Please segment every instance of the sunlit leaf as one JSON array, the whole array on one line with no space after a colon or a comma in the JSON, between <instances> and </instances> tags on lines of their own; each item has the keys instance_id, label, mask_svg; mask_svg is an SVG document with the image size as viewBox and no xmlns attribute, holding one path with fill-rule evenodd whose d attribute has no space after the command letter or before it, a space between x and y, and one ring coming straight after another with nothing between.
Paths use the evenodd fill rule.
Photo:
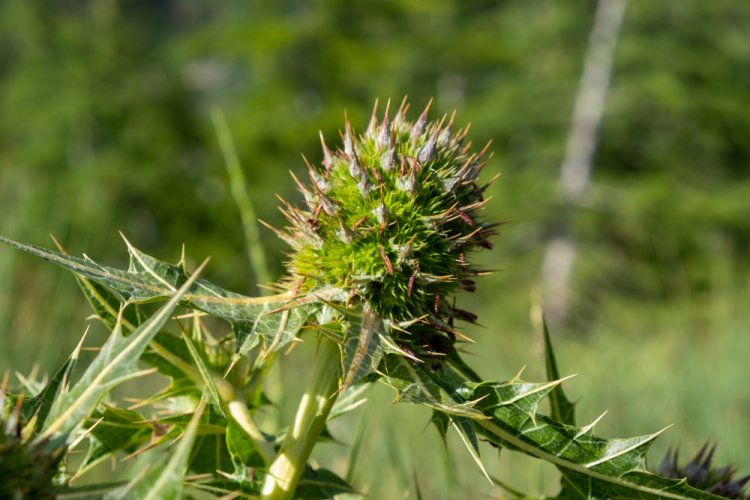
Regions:
<instances>
[{"instance_id":1,"label":"sunlit leaf","mask_svg":"<svg viewBox=\"0 0 750 500\"><path fill-rule=\"evenodd\" d=\"M141 414L136 411L108 406L103 406L103 411L97 411L92 415L90 423L95 425L90 435L91 444L81 469L76 474L81 474L104 459L119 451L132 453L151 439L155 429Z\"/></svg>"},{"instance_id":2,"label":"sunlit leaf","mask_svg":"<svg viewBox=\"0 0 750 500\"><path fill-rule=\"evenodd\" d=\"M303 305L339 292L335 290L316 291L313 296L301 298L290 292L268 297L249 297L226 290L204 279L195 281L181 298L180 304L225 320L231 324L237 336L237 347L245 354L262 340L265 348L273 350L282 348L293 339L309 313L309 309L294 310ZM117 295L122 303L141 303L167 299L189 278L182 261L176 265L166 263L145 254L128 243L130 262L128 270L122 270L99 264L87 257L78 258L33 245L26 244L0 237L0 241L71 270L79 276L98 283ZM97 287L87 287L83 282L82 287L88 299L93 301L94 309L104 317L111 321L111 297L97 293Z\"/></svg>"},{"instance_id":3,"label":"sunlit leaf","mask_svg":"<svg viewBox=\"0 0 750 500\"><path fill-rule=\"evenodd\" d=\"M645 454L659 433L624 439L604 439L592 435L593 425L579 428L561 423L534 412L540 401L554 389L556 383L534 384L515 379L511 382L494 384L475 384L473 396L478 401L475 407L491 419L477 421L477 430L491 441L512 448L554 464L563 474L563 485L562 498L702 498L706 499L719 497L689 487L685 482L660 477L645 470Z\"/></svg>"},{"instance_id":4,"label":"sunlit leaf","mask_svg":"<svg viewBox=\"0 0 750 500\"><path fill-rule=\"evenodd\" d=\"M566 396L561 385L557 385L551 392L549 396L551 409L551 417L565 424L571 425L575 425L575 403L571 402ZM545 361L547 377L549 381L559 380L560 376L546 320L543 320L543 330L545 350Z\"/></svg>"},{"instance_id":5,"label":"sunlit leaf","mask_svg":"<svg viewBox=\"0 0 750 500\"><path fill-rule=\"evenodd\" d=\"M188 469L189 460L197 433L198 428L206 403L205 398L195 411L176 447L165 464L150 468L146 473L135 477L127 484L108 494L105 498L110 500L132 498L136 498L144 500L171 500L183 498L183 481Z\"/></svg>"},{"instance_id":6,"label":"sunlit leaf","mask_svg":"<svg viewBox=\"0 0 750 500\"><path fill-rule=\"evenodd\" d=\"M348 387L357 382L365 376L376 371L385 353L380 341L381 335L384 335L384 322L369 307L365 306L361 314L347 314L343 351L343 386Z\"/></svg>"},{"instance_id":7,"label":"sunlit leaf","mask_svg":"<svg viewBox=\"0 0 750 500\"><path fill-rule=\"evenodd\" d=\"M472 403L458 397L447 390L438 382L437 378L421 367L414 363L401 357L391 355L386 358L384 366L382 381L398 391L398 401L423 405L450 415L461 416L472 418L483 418L482 413L472 407Z\"/></svg>"},{"instance_id":8,"label":"sunlit leaf","mask_svg":"<svg viewBox=\"0 0 750 500\"><path fill-rule=\"evenodd\" d=\"M169 318L182 297L193 284L197 276L197 271L174 294L171 299L129 336L125 338L120 329L116 328L78 382L65 394L55 400L39 437L41 439L57 436L68 436L81 425L85 418L93 412L102 397L115 386L124 381L137 375L136 364L148 344Z\"/></svg>"},{"instance_id":9,"label":"sunlit leaf","mask_svg":"<svg viewBox=\"0 0 750 500\"><path fill-rule=\"evenodd\" d=\"M357 494L356 490L344 480L332 472L326 469L314 469L308 466L303 473L298 484L295 494L295 499L316 500L322 500L334 498L335 495L346 494Z\"/></svg>"}]
</instances>

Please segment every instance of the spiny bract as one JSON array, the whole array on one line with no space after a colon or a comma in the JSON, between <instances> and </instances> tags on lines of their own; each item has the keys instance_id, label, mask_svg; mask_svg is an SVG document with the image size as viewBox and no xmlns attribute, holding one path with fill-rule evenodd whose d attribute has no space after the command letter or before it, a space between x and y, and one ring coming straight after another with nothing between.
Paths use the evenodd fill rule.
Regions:
<instances>
[{"instance_id":1,"label":"spiny bract","mask_svg":"<svg viewBox=\"0 0 750 500\"><path fill-rule=\"evenodd\" d=\"M732 499L746 500L750 497L744 493L745 486L750 480L750 475L735 479L736 468L730 466L720 467L714 467L712 461L716 446L709 447L707 442L692 459L683 466L678 463L678 450L668 450L662 462L656 470L657 473L666 477L678 479L685 479L689 485L713 494Z\"/></svg>"},{"instance_id":2,"label":"spiny bract","mask_svg":"<svg viewBox=\"0 0 750 500\"><path fill-rule=\"evenodd\" d=\"M455 317L473 322L475 315L452 307L451 294L458 289L474 290L473 277L482 273L468 264L467 253L477 247L490 248L488 237L494 233L493 225L483 223L477 214L485 203L483 193L487 186L478 186L478 176L485 164L487 147L479 153L470 153L470 143L465 142L466 129L453 132L453 119L428 122L429 105L415 122L407 121L406 114L408 106L405 100L392 118L387 105L382 121L377 118L377 102L366 132L357 135L346 120L342 148L331 152L321 135L323 162L319 169L308 164L310 181L307 185L294 178L306 202L306 208L295 207L285 202L282 210L291 223L286 232L276 232L294 248L290 262L292 286L304 292L327 286L346 292L350 305L363 300L379 317L396 322L421 318L446 329Z\"/></svg>"},{"instance_id":3,"label":"spiny bract","mask_svg":"<svg viewBox=\"0 0 750 500\"><path fill-rule=\"evenodd\" d=\"M22 436L21 415L21 407L20 402L6 418L0 415L0 499L19 499L23 498L46 499L55 499L55 479L59 471L59 465L63 457L64 448L58 446L54 446L48 441L32 442ZM0 388L0 410L5 410L5 390Z\"/></svg>"}]
</instances>

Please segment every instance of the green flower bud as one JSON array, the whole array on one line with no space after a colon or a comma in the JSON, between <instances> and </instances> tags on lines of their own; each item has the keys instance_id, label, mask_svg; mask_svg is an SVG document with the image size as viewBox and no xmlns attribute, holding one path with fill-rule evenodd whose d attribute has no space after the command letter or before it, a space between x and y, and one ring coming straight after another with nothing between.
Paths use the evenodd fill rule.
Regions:
<instances>
[{"instance_id":1,"label":"green flower bud","mask_svg":"<svg viewBox=\"0 0 750 500\"><path fill-rule=\"evenodd\" d=\"M707 442L688 463L681 465L678 461L678 450L668 450L660 465L654 472L669 478L685 479L690 486L697 488L716 495L731 499L745 500L750 498L744 491L745 486L750 480L750 475L739 478L735 478L736 469L732 466L716 467L712 464L713 457L715 450L715 445L710 447Z\"/></svg>"},{"instance_id":2,"label":"green flower bud","mask_svg":"<svg viewBox=\"0 0 750 500\"><path fill-rule=\"evenodd\" d=\"M55 498L55 479L59 472L59 466L63 457L64 447L52 445L49 441L35 442L26 439L22 434L21 409L20 402L5 420L0 415L0 498L14 499L18 498L51 499ZM5 395L4 390L0 390L0 410L4 403Z\"/></svg>"},{"instance_id":3,"label":"green flower bud","mask_svg":"<svg viewBox=\"0 0 750 500\"><path fill-rule=\"evenodd\" d=\"M392 118L387 107L382 121L377 118L377 104L365 133L356 134L347 121L343 135L343 149L330 150L321 136L324 162L319 169L308 164L310 180L308 186L295 179L306 202L305 209L285 203L282 209L291 225L278 234L294 248L289 265L291 285L304 293L325 287L338 288L347 294L349 304L362 302L382 318L398 323L418 318L430 318L430 323L448 328L454 317L472 321L476 318L470 313L453 308L451 296L459 289L474 290L473 277L480 273L467 262L468 253L477 248L491 248L488 238L494 233L494 226L483 222L479 213L485 201L478 177L485 164L487 148L478 153L470 153L470 143L465 142L466 130L453 131L453 119L428 122L428 106L414 124L406 119L407 106L405 101Z\"/></svg>"}]
</instances>

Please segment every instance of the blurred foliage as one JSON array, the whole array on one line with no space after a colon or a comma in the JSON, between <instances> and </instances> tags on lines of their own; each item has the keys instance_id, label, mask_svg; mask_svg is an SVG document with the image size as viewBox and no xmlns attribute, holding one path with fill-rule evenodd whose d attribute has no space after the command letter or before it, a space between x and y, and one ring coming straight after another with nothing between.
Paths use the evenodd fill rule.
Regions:
<instances>
[{"instance_id":1,"label":"blurred foliage","mask_svg":"<svg viewBox=\"0 0 750 500\"><path fill-rule=\"evenodd\" d=\"M747 376L731 359L718 368L720 354L747 353L750 289L750 113L750 3L729 0L664 2L630 0L624 20L588 198L582 206L564 206L557 195L556 182L596 2L552 2L456 0L316 1L243 2L143 0L3 0L0 11L0 234L42 245L53 232L71 253L84 252L117 265L125 261L117 229L148 253L176 262L182 241L193 259L213 256L207 277L241 293L251 290L254 279L245 257L243 234L209 115L211 106L224 107L260 218L281 225L273 193L297 201L287 170L302 171L301 151L313 162L319 162L318 128L336 145L343 111L362 130L375 98L399 100L406 94L418 109L434 95L434 115L457 109L460 123L473 122L471 136L478 145L491 139L495 153L487 175L502 171L488 209L508 223L492 255L482 257L487 266L503 270L483 280L471 301L489 330L471 332L484 347L479 359L485 375L511 377L525 362L542 368L540 349L530 350L528 313L545 243L566 213L571 215L579 256L571 285L575 308L560 346L561 370L591 374L580 409L610 407L640 431L677 421L675 438L689 433L695 448L707 438L723 436L716 424L723 421L746 439L721 443L718 453L737 461L748 435L750 396L729 383ZM34 360L52 372L78 338L87 310L70 277L4 248L0 252L0 367L27 371ZM620 407L634 395L617 397L619 376L650 363L642 408ZM662 378L683 376L684 400L666 399L656 388ZM268 232L263 235L276 277L282 272L284 246ZM715 406L705 405L706 394L693 386L713 376L720 389ZM597 403L596 387L611 387ZM612 433L632 432L613 423ZM378 495L394 494L377 483ZM427 498L436 491L420 483Z\"/></svg>"}]
</instances>

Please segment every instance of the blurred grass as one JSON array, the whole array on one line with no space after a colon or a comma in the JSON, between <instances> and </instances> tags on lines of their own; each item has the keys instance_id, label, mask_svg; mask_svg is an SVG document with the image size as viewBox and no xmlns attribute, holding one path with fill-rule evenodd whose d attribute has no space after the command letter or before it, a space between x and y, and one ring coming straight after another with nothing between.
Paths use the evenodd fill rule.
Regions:
<instances>
[{"instance_id":1,"label":"blurred grass","mask_svg":"<svg viewBox=\"0 0 750 500\"><path fill-rule=\"evenodd\" d=\"M140 249L176 262L183 241L192 260L213 256L205 277L244 293L257 284L246 249L248 215L238 212L227 177L226 164L208 110L223 107L256 216L280 226L274 191L291 201L300 200L286 171L302 172L301 151L314 162L320 161L317 130L322 129L330 145L336 144L345 108L356 128L363 128L373 101L410 95L415 109L435 95L435 115L458 108L457 122L471 122L475 145L492 138L496 155L485 175L504 174L491 189L487 219L508 221L491 252L475 256L482 266L500 270L479 282L477 294L459 297L460 306L478 313L484 328L465 328L479 344L467 347L469 361L485 378L510 378L525 364L528 378L543 378L542 344L529 319L545 241L554 233L561 210L572 210L580 257L571 284L575 310L568 325L553 333L562 374L578 373L567 385L583 422L610 410L598 429L609 437L645 433L675 424L655 445L653 462L669 445L679 443L686 457L708 439L718 441L717 462L733 462L749 473L750 393L742 384L748 377L750 302L750 174L749 114L750 46L745 42L750 6L727 0L664 3L630 0L595 164L591 196L584 207L561 207L554 189L594 2L539 4L516 0L494 3L448 0L387 2L376 9L366 2L296 2L229 4L105 0L54 4L6 0L0 10L0 234L49 247L48 233L54 233L71 254L86 253L109 264L124 266L126 253L116 232L122 229ZM368 405L333 425L334 436L354 444L363 414L369 417L352 477L375 498L414 497L414 473L424 498L453 498L467 487L474 498L498 497L453 436L447 458L426 412L403 405L388 406L391 394L376 388ZM54 370L77 342L89 313L71 276L32 258L0 247L0 371ZM517 489L534 494L554 492L556 474L542 463L482 447L487 470ZM275 397L281 407L268 412L266 426L289 422L296 405L296 381L305 376L314 342L306 342L280 362ZM284 246L268 232L259 233L272 278L282 274ZM326 443L317 455L343 475L351 449Z\"/></svg>"}]
</instances>

